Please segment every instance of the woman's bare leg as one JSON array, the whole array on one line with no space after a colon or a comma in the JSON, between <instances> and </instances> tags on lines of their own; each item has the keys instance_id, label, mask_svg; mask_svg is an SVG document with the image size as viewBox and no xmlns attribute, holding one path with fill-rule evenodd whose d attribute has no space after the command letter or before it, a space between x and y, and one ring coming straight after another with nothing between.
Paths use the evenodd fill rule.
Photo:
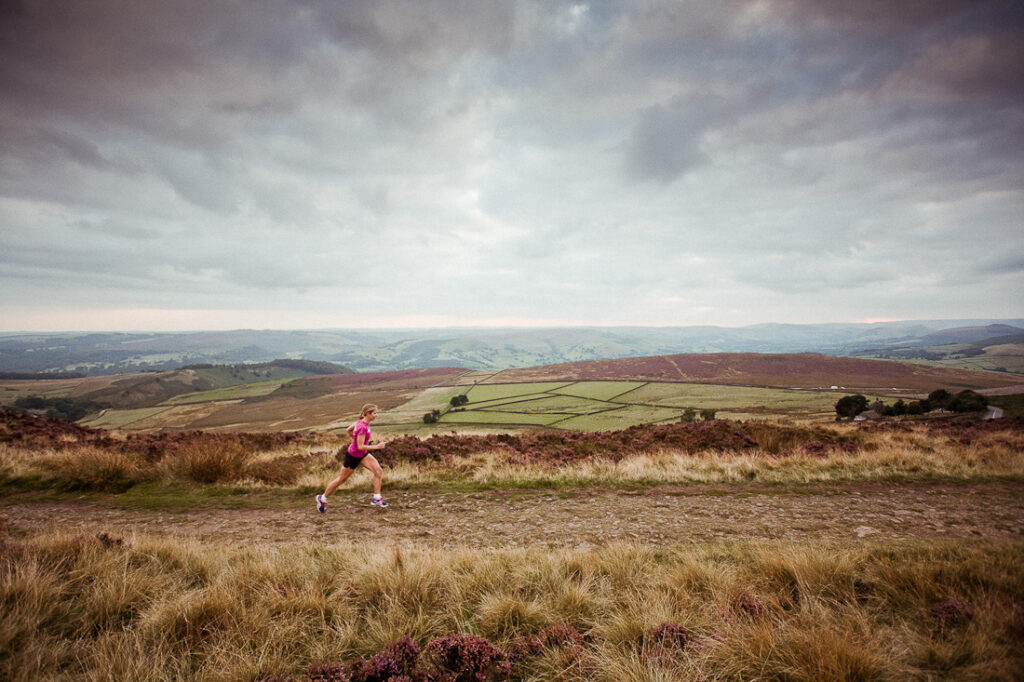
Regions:
<instances>
[{"instance_id":1,"label":"woman's bare leg","mask_svg":"<svg viewBox=\"0 0 1024 682\"><path fill-rule=\"evenodd\" d=\"M365 467L372 473L373 477L374 495L380 495L382 482L382 469L378 461L372 455L368 454L361 460L361 466Z\"/></svg>"},{"instance_id":2,"label":"woman's bare leg","mask_svg":"<svg viewBox=\"0 0 1024 682\"><path fill-rule=\"evenodd\" d=\"M328 497L332 493L349 478L354 471L354 469L350 469L343 466L338 476L328 484L324 493L323 492L323 497Z\"/></svg>"}]
</instances>

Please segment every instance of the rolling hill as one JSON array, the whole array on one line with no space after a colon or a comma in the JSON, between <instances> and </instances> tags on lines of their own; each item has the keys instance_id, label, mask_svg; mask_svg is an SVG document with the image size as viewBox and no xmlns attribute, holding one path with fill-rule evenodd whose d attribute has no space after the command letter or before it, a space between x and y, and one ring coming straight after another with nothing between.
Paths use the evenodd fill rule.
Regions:
<instances>
[{"instance_id":1,"label":"rolling hill","mask_svg":"<svg viewBox=\"0 0 1024 682\"><path fill-rule=\"evenodd\" d=\"M1020 377L992 372L981 372L886 361L811 354L688 354L604 360L505 370L492 375L481 383L574 380L640 380L813 389L837 387L852 391L879 391L927 392L936 389L994 388L1022 383Z\"/></svg>"},{"instance_id":2,"label":"rolling hill","mask_svg":"<svg viewBox=\"0 0 1024 682\"><path fill-rule=\"evenodd\" d=\"M383 409L379 424L385 431L412 432L463 429L567 428L593 430L677 419L687 410L711 410L733 419L760 418L831 419L837 396L857 392L883 399L920 397L939 387L955 392L966 388L1017 391L1018 377L1005 373L972 371L879 360L845 358L814 354L732 354L654 356L557 364L497 371L468 370L460 367L297 376L274 375L283 368L269 368L243 376L241 370L225 375L223 368L191 368L172 372L43 381L0 381L0 404L9 405L19 396L69 397L108 405L80 421L85 425L129 430L196 429L215 431L335 431L345 428L363 403L374 402ZM471 402L462 408L449 410L450 398L465 394ZM436 410L441 416L438 425L424 426L422 416ZM211 371L222 383L211 381Z\"/></svg>"},{"instance_id":3,"label":"rolling hill","mask_svg":"<svg viewBox=\"0 0 1024 682\"><path fill-rule=\"evenodd\" d=\"M0 373L75 372L92 375L136 372L150 370L169 371L195 363L233 364L266 362L275 358L302 359L338 363L361 372L457 366L488 371L590 360L689 353L823 353L833 355L853 355L872 350L878 353L926 347L947 339L978 341L980 336L1024 332L1024 319L883 322L870 324L764 324L733 328L709 326L665 327L463 328L391 330L246 330L182 333L108 333L0 334Z\"/></svg>"}]
</instances>

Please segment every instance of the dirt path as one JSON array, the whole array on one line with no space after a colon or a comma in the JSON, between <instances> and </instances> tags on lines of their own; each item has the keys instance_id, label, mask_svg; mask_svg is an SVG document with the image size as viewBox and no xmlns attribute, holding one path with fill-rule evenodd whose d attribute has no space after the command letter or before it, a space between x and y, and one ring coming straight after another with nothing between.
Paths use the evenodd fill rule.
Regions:
<instances>
[{"instance_id":1,"label":"dirt path","mask_svg":"<svg viewBox=\"0 0 1024 682\"><path fill-rule=\"evenodd\" d=\"M326 515L317 514L312 501L271 508L217 509L183 512L119 509L82 501L40 502L24 500L0 502L0 523L15 533L54 529L127 536L136 532L163 536L191 536L204 540L230 543L317 541L331 543L377 535L381 544L441 547L592 547L616 541L633 541L649 545L716 540L836 540L918 538L1000 538L1024 541L1024 483L1001 482L953 484L859 484L808 487L736 486L662 487L641 491L590 489L571 491L493 491L474 493L395 491L388 496L393 506L383 511L369 506L366 493L335 493Z\"/></svg>"}]
</instances>

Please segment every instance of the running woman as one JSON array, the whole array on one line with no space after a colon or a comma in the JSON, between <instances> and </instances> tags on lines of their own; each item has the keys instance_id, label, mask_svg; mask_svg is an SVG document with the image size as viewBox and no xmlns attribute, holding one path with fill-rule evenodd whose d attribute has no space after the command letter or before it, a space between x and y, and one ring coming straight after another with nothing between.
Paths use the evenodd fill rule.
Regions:
<instances>
[{"instance_id":1,"label":"running woman","mask_svg":"<svg viewBox=\"0 0 1024 682\"><path fill-rule=\"evenodd\" d=\"M368 469L373 475L374 492L371 504L380 507L387 507L388 503L381 497L382 469L378 461L369 451L384 449L385 443L370 445L371 437L370 423L376 419L378 409L376 405L368 404L362 407L360 419L347 429L353 439L346 452L341 470L337 478L328 483L324 493L316 495L316 505L319 513L325 513L329 495L345 482L360 465Z\"/></svg>"}]
</instances>

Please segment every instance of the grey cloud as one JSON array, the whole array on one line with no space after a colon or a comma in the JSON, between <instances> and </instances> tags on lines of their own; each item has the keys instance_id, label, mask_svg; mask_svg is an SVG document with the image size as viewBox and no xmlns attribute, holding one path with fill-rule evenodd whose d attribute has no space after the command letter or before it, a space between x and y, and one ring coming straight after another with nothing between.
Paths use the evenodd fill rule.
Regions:
<instances>
[{"instance_id":1,"label":"grey cloud","mask_svg":"<svg viewBox=\"0 0 1024 682\"><path fill-rule=\"evenodd\" d=\"M794 257L778 254L741 262L734 267L734 275L739 282L780 293L827 293L832 290L858 289L891 281L899 277L899 272L886 263L854 261L823 257Z\"/></svg>"},{"instance_id":2,"label":"grey cloud","mask_svg":"<svg viewBox=\"0 0 1024 682\"><path fill-rule=\"evenodd\" d=\"M71 160L78 164L102 171L134 172L138 169L134 164L118 159L109 158L96 143L79 135L59 130L47 125L35 126L28 121L28 125L17 125L12 121L0 127L0 147L10 156L35 165L46 166Z\"/></svg>"},{"instance_id":3,"label":"grey cloud","mask_svg":"<svg viewBox=\"0 0 1024 682\"><path fill-rule=\"evenodd\" d=\"M233 213L238 205L236 183L239 175L245 174L237 168L228 168L206 157L186 156L182 154L167 155L158 163L160 175L167 181L182 198L199 207L219 213Z\"/></svg>"},{"instance_id":4,"label":"grey cloud","mask_svg":"<svg viewBox=\"0 0 1024 682\"><path fill-rule=\"evenodd\" d=\"M99 234L140 241L154 240L163 235L159 230L121 219L109 219L77 221L76 225L85 231Z\"/></svg>"},{"instance_id":5,"label":"grey cloud","mask_svg":"<svg viewBox=\"0 0 1024 682\"><path fill-rule=\"evenodd\" d=\"M707 91L673 99L671 103L655 105L643 112L631 135L626 152L626 165L631 174L642 180L672 181L689 171L710 161L708 154L701 149L702 135L717 125L723 125L732 113L720 97Z\"/></svg>"},{"instance_id":6,"label":"grey cloud","mask_svg":"<svg viewBox=\"0 0 1024 682\"><path fill-rule=\"evenodd\" d=\"M486 0L454 6L450 3L427 0L401 0L397 2L384 3L363 0L344 4L320 3L317 7L318 13L330 36L344 46L352 45L375 54L412 73L420 73L441 68L469 52L500 53L509 48L515 19L515 4L496 0Z\"/></svg>"},{"instance_id":7,"label":"grey cloud","mask_svg":"<svg viewBox=\"0 0 1024 682\"><path fill-rule=\"evenodd\" d=\"M73 279L109 292L123 286L169 304L290 298L328 307L375 286L382 292L369 303L391 314L444 314L455 306L543 316L545 309L594 318L649 296L663 299L658 316L699 297L744 299L751 287L805 300L886 286L902 270L920 278L943 257L978 264L971 281L1020 281L1019 259L986 260L986 251L1012 252L1024 177L1022 10L1013 2L781 0L704 2L447 2L439 0L181 2L174 0L36 0L0 5L0 197L4 270L58 293Z\"/></svg>"}]
</instances>

